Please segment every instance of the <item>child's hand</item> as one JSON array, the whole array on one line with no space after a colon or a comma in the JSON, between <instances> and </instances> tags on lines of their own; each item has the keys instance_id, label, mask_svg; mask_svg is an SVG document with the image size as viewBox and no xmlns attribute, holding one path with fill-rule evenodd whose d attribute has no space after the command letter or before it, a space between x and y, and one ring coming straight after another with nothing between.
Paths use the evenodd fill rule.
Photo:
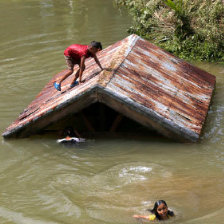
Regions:
<instances>
[{"instance_id":1,"label":"child's hand","mask_svg":"<svg viewBox=\"0 0 224 224\"><path fill-rule=\"evenodd\" d=\"M138 215L133 215L133 218L140 218L140 216Z\"/></svg>"},{"instance_id":2,"label":"child's hand","mask_svg":"<svg viewBox=\"0 0 224 224\"><path fill-rule=\"evenodd\" d=\"M140 215L134 215L133 218L140 219L147 219L147 221L149 217L148 216Z\"/></svg>"}]
</instances>

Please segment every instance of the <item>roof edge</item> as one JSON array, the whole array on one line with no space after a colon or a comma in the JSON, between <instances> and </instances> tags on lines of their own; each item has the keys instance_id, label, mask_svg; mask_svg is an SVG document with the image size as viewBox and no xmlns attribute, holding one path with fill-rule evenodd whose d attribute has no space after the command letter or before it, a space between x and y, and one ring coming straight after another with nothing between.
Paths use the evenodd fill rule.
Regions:
<instances>
[{"instance_id":1,"label":"roof edge","mask_svg":"<svg viewBox=\"0 0 224 224\"><path fill-rule=\"evenodd\" d=\"M117 94L117 93L106 88L102 88L101 86L98 86L98 94L105 94L111 97L117 101L119 101L123 104L124 104L133 110L138 112L146 117L150 120L160 125L162 129L158 130L159 129L154 127L157 131L164 135L168 137L172 137L168 135L166 135L168 134L162 131L160 131L165 128L168 131L172 133L181 140L196 142L199 140L200 135L190 130L178 125L162 116L149 108L147 108L131 99L125 96L122 97L121 94ZM104 102L101 98L100 102L104 103L110 106L110 103L106 101Z\"/></svg>"},{"instance_id":2,"label":"roof edge","mask_svg":"<svg viewBox=\"0 0 224 224\"><path fill-rule=\"evenodd\" d=\"M20 125L16 127L11 129L7 129L2 133L2 137L4 138L8 138L21 136L24 137L29 136L28 134L26 135L22 134L26 131L27 128L36 124L42 120L52 115L52 113L56 113L68 107L74 103L74 102L79 100L79 99L84 97L87 95L89 95L94 94L95 90L97 92L97 85L94 85L86 91L80 93L74 97L67 100L62 103L53 109L50 109L46 111L46 113L33 119L30 121ZM51 123L49 121L49 123L45 125L47 126ZM96 102L97 100L97 94L96 95ZM32 134L34 133L30 133L30 135ZM38 130L35 131L38 132Z\"/></svg>"}]
</instances>

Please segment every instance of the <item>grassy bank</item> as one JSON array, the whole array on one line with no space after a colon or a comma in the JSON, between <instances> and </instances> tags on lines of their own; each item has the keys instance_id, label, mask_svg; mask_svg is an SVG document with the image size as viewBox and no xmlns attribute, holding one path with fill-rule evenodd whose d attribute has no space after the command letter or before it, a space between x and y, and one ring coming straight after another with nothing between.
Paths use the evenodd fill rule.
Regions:
<instances>
[{"instance_id":1,"label":"grassy bank","mask_svg":"<svg viewBox=\"0 0 224 224\"><path fill-rule=\"evenodd\" d=\"M114 0L119 7L125 7L133 18L133 24L128 31L130 33L135 33L150 41L181 58L193 60L220 61L224 61L224 4L222 0L142 0Z\"/></svg>"}]
</instances>

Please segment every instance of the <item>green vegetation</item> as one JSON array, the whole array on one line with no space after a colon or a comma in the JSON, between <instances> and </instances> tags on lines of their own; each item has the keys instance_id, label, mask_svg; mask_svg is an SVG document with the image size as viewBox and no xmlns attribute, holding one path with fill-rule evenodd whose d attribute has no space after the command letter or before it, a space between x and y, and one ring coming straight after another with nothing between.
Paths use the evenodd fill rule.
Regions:
<instances>
[{"instance_id":1,"label":"green vegetation","mask_svg":"<svg viewBox=\"0 0 224 224\"><path fill-rule=\"evenodd\" d=\"M133 26L128 29L129 33L135 33L140 36L151 41L166 50L182 58L191 60L224 61L224 4L223 0L143 0L114 0L119 7L126 7L133 18Z\"/></svg>"}]
</instances>

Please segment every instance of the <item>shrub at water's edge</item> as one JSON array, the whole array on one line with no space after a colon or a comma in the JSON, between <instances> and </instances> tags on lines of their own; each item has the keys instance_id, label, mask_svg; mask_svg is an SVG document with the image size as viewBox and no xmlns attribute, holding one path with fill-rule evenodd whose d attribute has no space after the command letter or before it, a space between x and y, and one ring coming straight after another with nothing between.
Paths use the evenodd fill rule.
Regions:
<instances>
[{"instance_id":1,"label":"shrub at water's edge","mask_svg":"<svg viewBox=\"0 0 224 224\"><path fill-rule=\"evenodd\" d=\"M182 58L192 60L192 59L212 61L224 61L224 5L223 0L142 0L115 0L116 5L126 7L133 18L133 26L129 27L128 33L135 33L140 36L151 41L166 50Z\"/></svg>"}]
</instances>

